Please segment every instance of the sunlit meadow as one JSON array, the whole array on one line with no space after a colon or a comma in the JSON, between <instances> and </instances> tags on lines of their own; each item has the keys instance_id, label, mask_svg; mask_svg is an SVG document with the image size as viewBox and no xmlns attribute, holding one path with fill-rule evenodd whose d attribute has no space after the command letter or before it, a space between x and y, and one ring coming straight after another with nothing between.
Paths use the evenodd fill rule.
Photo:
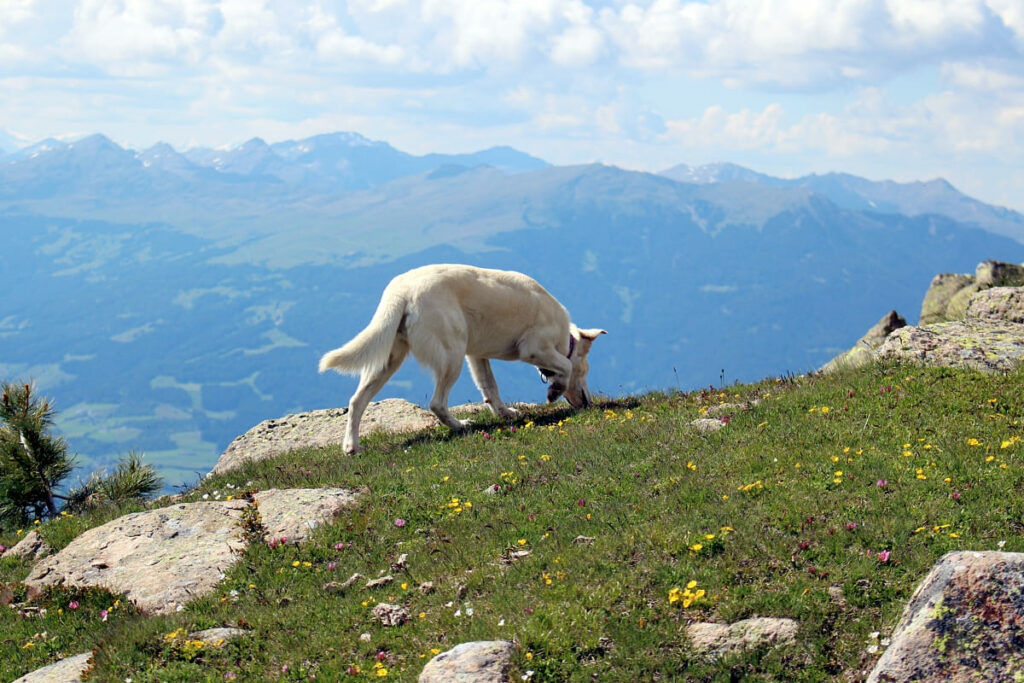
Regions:
<instances>
[{"instance_id":1,"label":"sunlit meadow","mask_svg":"<svg viewBox=\"0 0 1024 683\"><path fill-rule=\"evenodd\" d=\"M203 481L186 500L232 499L254 489L327 486L368 487L364 503L298 546L283 537L253 544L227 573L217 592L170 616L147 618L107 591L56 590L28 603L19 581L29 564L10 559L0 563L4 608L0 613L0 678L8 680L60 657L95 649L94 681L415 680L427 659L464 641L507 639L518 644L512 680L858 680L872 667L916 584L943 553L957 549L1022 551L1024 421L1023 372L994 377L947 369L873 367L838 376L770 379L756 384L603 401L587 412L552 406L529 409L515 425L480 416L476 429L457 437L444 428L414 435L372 436L364 453L348 458L337 448L305 450ZM692 621L730 622L757 615L795 618L800 628L796 645L708 662L690 647L684 629ZM106 519L63 518L39 527L56 546ZM216 626L239 626L250 634L215 648L189 637L190 632ZM383 602L401 605L410 613L405 624L386 628L373 619L372 608ZM700 433L689 424L701 416L727 423L719 431ZM258 518L250 514L244 533L258 531ZM367 580L393 577L368 590ZM354 572L364 577L345 587Z\"/></svg>"}]
</instances>

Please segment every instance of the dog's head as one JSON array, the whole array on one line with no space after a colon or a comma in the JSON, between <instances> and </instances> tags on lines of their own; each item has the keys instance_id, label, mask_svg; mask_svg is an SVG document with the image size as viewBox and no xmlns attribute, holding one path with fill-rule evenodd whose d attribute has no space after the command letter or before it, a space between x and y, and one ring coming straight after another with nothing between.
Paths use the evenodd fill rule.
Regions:
<instances>
[{"instance_id":1,"label":"dog's head","mask_svg":"<svg viewBox=\"0 0 1024 683\"><path fill-rule=\"evenodd\" d=\"M602 329L580 329L571 323L569 332L574 341L569 357L572 364L572 370L567 387L564 393L566 400L575 408L587 408L591 403L591 398L587 384L587 376L589 369L589 364L587 358L593 342L599 335L607 333Z\"/></svg>"}]
</instances>

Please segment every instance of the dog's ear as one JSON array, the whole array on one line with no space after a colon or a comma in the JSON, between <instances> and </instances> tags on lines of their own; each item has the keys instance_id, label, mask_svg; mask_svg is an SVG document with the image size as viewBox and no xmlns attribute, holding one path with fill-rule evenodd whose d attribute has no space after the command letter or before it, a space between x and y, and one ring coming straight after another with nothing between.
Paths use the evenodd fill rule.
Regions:
<instances>
[{"instance_id":1,"label":"dog's ear","mask_svg":"<svg viewBox=\"0 0 1024 683\"><path fill-rule=\"evenodd\" d=\"M607 334L606 330L597 328L592 329L580 329L579 332L581 338L586 339L592 341L596 339L599 335L603 334Z\"/></svg>"}]
</instances>

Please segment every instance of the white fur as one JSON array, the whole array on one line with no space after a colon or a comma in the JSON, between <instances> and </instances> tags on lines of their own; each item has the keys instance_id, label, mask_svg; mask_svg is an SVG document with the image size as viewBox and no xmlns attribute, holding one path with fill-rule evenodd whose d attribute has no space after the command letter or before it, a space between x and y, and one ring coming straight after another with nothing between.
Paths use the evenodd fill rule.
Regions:
<instances>
[{"instance_id":1,"label":"white fur","mask_svg":"<svg viewBox=\"0 0 1024 683\"><path fill-rule=\"evenodd\" d=\"M441 264L414 269L394 278L385 289L369 325L347 344L322 356L319 365L320 373L332 368L340 372L360 375L359 386L351 399L344 448L347 453L357 452L359 423L368 403L400 366L409 352L434 375L435 390L429 407L445 425L457 430L466 426L448 412L448 396L461 370L463 356L467 359L474 381L495 414L511 419L517 412L502 403L488 359L521 360L542 369L549 379L548 400L553 401L563 394L574 407L585 407L590 401L586 380L588 366L586 358L593 340L605 330L580 330L570 322L567 310L534 280L520 273L478 268L472 266ZM570 358L570 335L575 339Z\"/></svg>"}]
</instances>

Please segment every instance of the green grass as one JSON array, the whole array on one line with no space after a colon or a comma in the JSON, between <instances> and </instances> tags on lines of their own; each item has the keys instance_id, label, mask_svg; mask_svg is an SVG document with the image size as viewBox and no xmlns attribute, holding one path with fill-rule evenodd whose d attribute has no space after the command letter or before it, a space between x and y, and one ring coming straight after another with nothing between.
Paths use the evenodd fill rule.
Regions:
<instances>
[{"instance_id":1,"label":"green grass","mask_svg":"<svg viewBox=\"0 0 1024 683\"><path fill-rule=\"evenodd\" d=\"M145 618L120 605L102 622L98 614L117 598L102 591L62 591L34 601L46 617L0 609L0 679L9 680L57 657L96 648L94 680L175 681L272 680L354 680L376 677L379 652L389 679L413 681L432 654L469 640L510 639L518 643L513 681L533 670L533 681L743 680L858 680L875 662L871 632L890 632L915 586L945 551L967 549L1022 551L1024 422L1023 371L1001 377L953 370L873 367L832 377L773 380L721 390L621 399L576 414L556 406L535 409L512 429L481 416L476 430L454 437L444 428L417 435L371 436L364 453L348 458L338 449L308 449L204 481L189 500L275 487L364 486L370 490L360 507L344 514L302 546L251 547L229 571L218 592L171 616ZM689 648L684 627L695 619L729 622L756 615L794 618L801 627L797 645L705 663ZM700 436L688 424L710 405L756 398L762 401L753 411L734 411L725 430ZM226 625L247 627L253 633L218 650L194 647L172 633ZM405 605L413 616L403 627L383 628L369 614L379 601ZM372 592L357 584L341 594L323 587L358 572L370 579L387 570L395 582ZM8 602L20 602L26 563L0 562L0 580L8 582ZM61 520L41 527L58 547L96 520ZM692 581L707 593L687 607L668 601L669 592ZM402 553L409 556L405 571L388 569ZM532 551L520 560L505 560L514 549ZM429 580L436 590L424 596L416 588Z\"/></svg>"}]
</instances>

